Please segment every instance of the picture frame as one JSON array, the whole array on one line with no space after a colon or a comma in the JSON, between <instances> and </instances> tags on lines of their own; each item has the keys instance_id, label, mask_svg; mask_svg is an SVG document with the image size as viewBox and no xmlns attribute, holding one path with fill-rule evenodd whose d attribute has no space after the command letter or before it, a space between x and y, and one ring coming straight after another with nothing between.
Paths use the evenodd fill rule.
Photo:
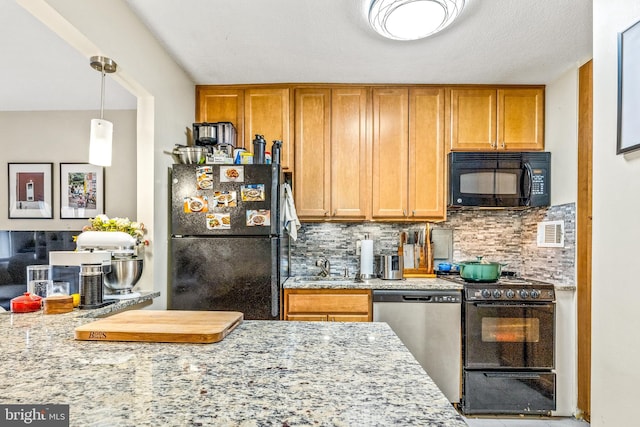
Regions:
<instances>
[{"instance_id":1,"label":"picture frame","mask_svg":"<svg viewBox=\"0 0 640 427\"><path fill-rule=\"evenodd\" d=\"M36 219L49 219L53 218L53 207L52 203L53 185L52 177L53 175L53 163L8 163L8 197L9 219L25 218Z\"/></svg>"},{"instance_id":2,"label":"picture frame","mask_svg":"<svg viewBox=\"0 0 640 427\"><path fill-rule=\"evenodd\" d=\"M637 117L640 112L640 70L640 20L618 34L618 105L617 128L617 155L640 149L640 121Z\"/></svg>"},{"instance_id":3,"label":"picture frame","mask_svg":"<svg viewBox=\"0 0 640 427\"><path fill-rule=\"evenodd\" d=\"M81 218L88 219L104 213L104 167L94 165L87 163L60 163L60 219Z\"/></svg>"}]
</instances>

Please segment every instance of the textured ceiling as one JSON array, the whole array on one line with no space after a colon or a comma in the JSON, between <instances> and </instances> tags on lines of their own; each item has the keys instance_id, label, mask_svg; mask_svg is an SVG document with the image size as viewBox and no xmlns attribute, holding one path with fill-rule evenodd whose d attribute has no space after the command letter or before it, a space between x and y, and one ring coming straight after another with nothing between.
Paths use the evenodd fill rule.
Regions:
<instances>
[{"instance_id":1,"label":"textured ceiling","mask_svg":"<svg viewBox=\"0 0 640 427\"><path fill-rule=\"evenodd\" d=\"M442 33L423 40L404 42L383 39L369 28L366 18L367 1L358 0L124 0L197 84L266 83L281 82L546 84L552 82L568 69L580 65L592 56L592 0L469 0L460 18ZM0 38L0 51L6 65L0 69L0 110L99 109L100 74L90 68L87 60L12 0L0 0L0 26L12 36ZM105 108L135 108L135 99L108 77Z\"/></svg>"},{"instance_id":2,"label":"textured ceiling","mask_svg":"<svg viewBox=\"0 0 640 427\"><path fill-rule=\"evenodd\" d=\"M366 19L367 0L273 0L267 1L245 0L162 0L126 0L174 57L198 84L284 82L459 83L474 83L543 84L552 81L569 68L591 57L592 21L592 2L587 0L469 0L459 19L443 32L426 39L408 42L386 40L371 30Z\"/></svg>"}]
</instances>

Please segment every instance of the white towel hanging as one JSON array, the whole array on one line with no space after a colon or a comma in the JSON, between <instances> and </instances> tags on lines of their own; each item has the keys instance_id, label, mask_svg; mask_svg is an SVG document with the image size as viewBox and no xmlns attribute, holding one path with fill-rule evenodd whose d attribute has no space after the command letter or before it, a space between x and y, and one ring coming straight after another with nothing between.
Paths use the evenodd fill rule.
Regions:
<instances>
[{"instance_id":1,"label":"white towel hanging","mask_svg":"<svg viewBox=\"0 0 640 427\"><path fill-rule=\"evenodd\" d=\"M283 198L282 196L282 226L288 233L293 240L297 240L297 232L301 225L297 215L290 184L286 183L282 185Z\"/></svg>"}]
</instances>

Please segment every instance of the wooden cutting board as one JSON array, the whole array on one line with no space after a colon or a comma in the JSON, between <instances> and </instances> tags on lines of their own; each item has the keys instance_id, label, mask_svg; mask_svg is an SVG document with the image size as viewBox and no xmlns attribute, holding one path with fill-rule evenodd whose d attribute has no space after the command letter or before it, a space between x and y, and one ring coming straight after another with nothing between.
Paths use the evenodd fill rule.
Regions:
<instances>
[{"instance_id":1,"label":"wooden cutting board","mask_svg":"<svg viewBox=\"0 0 640 427\"><path fill-rule=\"evenodd\" d=\"M75 340L128 341L186 343L214 343L222 340L237 326L243 321L243 312L220 311L132 310L116 314L75 328Z\"/></svg>"}]
</instances>

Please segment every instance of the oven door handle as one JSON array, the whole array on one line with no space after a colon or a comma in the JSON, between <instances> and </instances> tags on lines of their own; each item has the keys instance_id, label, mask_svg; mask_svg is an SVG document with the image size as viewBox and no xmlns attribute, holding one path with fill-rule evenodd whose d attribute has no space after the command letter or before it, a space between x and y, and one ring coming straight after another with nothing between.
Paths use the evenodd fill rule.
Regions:
<instances>
[{"instance_id":1,"label":"oven door handle","mask_svg":"<svg viewBox=\"0 0 640 427\"><path fill-rule=\"evenodd\" d=\"M479 308L536 308L553 307L553 303L535 303L518 303L512 304L506 303L502 304L492 303L471 303L475 306Z\"/></svg>"},{"instance_id":2,"label":"oven door handle","mask_svg":"<svg viewBox=\"0 0 640 427\"><path fill-rule=\"evenodd\" d=\"M484 375L490 378L503 378L526 379L540 379L542 376L538 373L525 373L519 372L521 373L499 372L485 372Z\"/></svg>"}]
</instances>

